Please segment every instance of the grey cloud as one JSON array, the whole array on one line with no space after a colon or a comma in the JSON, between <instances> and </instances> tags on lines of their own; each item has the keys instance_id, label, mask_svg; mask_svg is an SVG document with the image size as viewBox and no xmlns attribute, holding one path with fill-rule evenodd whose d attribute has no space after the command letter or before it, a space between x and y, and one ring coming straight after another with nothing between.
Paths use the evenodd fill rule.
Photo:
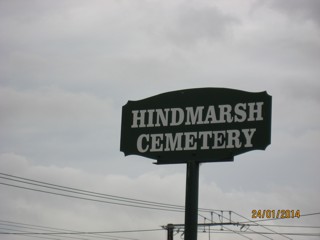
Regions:
<instances>
[{"instance_id":1,"label":"grey cloud","mask_svg":"<svg viewBox=\"0 0 320 240\"><path fill-rule=\"evenodd\" d=\"M26 154L28 156L37 156L36 159L44 162L61 160L65 161L76 161L80 162L93 156L97 159L106 158L105 153L108 150L117 148L119 140L118 133L118 122L120 118L120 113L114 109L113 103L107 99L100 99L92 95L67 92L59 89L46 89L35 91L19 91L8 88L0 88L1 97L0 106L1 115L0 119L1 125L0 129L1 133L1 146L0 151L5 151L4 149ZM113 156L109 153L108 157Z\"/></svg>"},{"instance_id":2,"label":"grey cloud","mask_svg":"<svg viewBox=\"0 0 320 240\"><path fill-rule=\"evenodd\" d=\"M309 104L314 105L312 104L320 105L320 94L319 96L320 90L320 84L316 81L305 81L301 82L301 81L294 80L282 87L287 90L285 92L288 96L296 101L300 102L305 101ZM320 109L318 112L314 112L314 114L319 114L320 117Z\"/></svg>"},{"instance_id":3,"label":"grey cloud","mask_svg":"<svg viewBox=\"0 0 320 240\"><path fill-rule=\"evenodd\" d=\"M232 27L237 24L239 24L239 20L233 16L227 15L222 13L219 9L212 6L205 6L199 7L186 5L188 6L182 6L178 9L176 22L172 26L168 26L168 36L174 40L178 44L194 44L200 41L206 41L210 42L214 41L218 41L225 38L227 33L232 31Z\"/></svg>"},{"instance_id":4,"label":"grey cloud","mask_svg":"<svg viewBox=\"0 0 320 240\"><path fill-rule=\"evenodd\" d=\"M77 186L84 186L102 192L116 191L119 195L173 202L183 201L185 165L157 166L152 164L152 160L134 156L124 157L119 150L121 107L129 100L137 100L167 91L200 87L224 87L256 92L265 90L273 97L272 144L267 149L238 156L233 163L207 164L201 168L201 200L207 207L243 209L249 213L253 206L269 208L268 203L274 207L303 207L310 212L317 208L319 173L319 90L319 77L320 51L318 25L309 23L318 19L315 15L318 3L307 1L267 1L250 12L250 8L256 1L218 1L202 0L198 1L124 0L91 0L57 1L43 0L17 1L0 1L0 122L0 151L1 169L22 176ZM138 218L145 214L138 211L116 211L79 203L69 211L62 200L43 198L4 189L5 205L1 205L0 215L17 219L21 217L26 221L46 218L49 226L54 226L58 223L73 222L76 229L86 226L86 215L101 229L105 229L110 213L119 214L114 224L110 221L109 229L116 229L121 223L124 229L133 228L139 223L153 227L168 223L166 216L157 214L149 215L140 222ZM26 214L20 214L16 207L24 201L31 206ZM285 191L284 186L296 187L297 191ZM47 217L44 212L51 214L57 212L57 218ZM182 218L171 217L170 221L183 222ZM309 189L315 194L304 194L301 189ZM281 200L289 204L279 206ZM28 199L19 203L19 197ZM177 183L176 189L171 188L173 183ZM277 185L279 189L267 189ZM44 206L40 211L36 204ZM56 201L57 205L50 207Z\"/></svg>"},{"instance_id":5,"label":"grey cloud","mask_svg":"<svg viewBox=\"0 0 320 240\"><path fill-rule=\"evenodd\" d=\"M310 20L317 24L319 28L320 26L320 1L316 0L302 0L304 1L298 0L273 0L271 4L272 7L286 14L291 18L289 19Z\"/></svg>"},{"instance_id":6,"label":"grey cloud","mask_svg":"<svg viewBox=\"0 0 320 240\"><path fill-rule=\"evenodd\" d=\"M51 13L55 13L57 9L65 7L67 5L63 1L55 3L54 4L50 1L44 0L45 1L39 0L22 1L18 0L12 0L10 1L0 1L0 7L1 17L6 19L10 19L14 22L28 22L33 21L40 17L43 17Z\"/></svg>"}]
</instances>

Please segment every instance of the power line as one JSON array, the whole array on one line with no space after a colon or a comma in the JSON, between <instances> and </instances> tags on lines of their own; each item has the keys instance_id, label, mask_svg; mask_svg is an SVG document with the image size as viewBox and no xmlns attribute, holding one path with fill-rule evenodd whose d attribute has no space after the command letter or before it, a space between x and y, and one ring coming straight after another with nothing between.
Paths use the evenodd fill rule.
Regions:
<instances>
[{"instance_id":1,"label":"power line","mask_svg":"<svg viewBox=\"0 0 320 240\"><path fill-rule=\"evenodd\" d=\"M0 235L2 234L1 230L11 231L15 231L21 233L21 236L30 237L42 239L57 240L61 240L59 239L50 237L38 236L29 235L29 236L24 233L31 233L29 232L23 232L18 230L14 230L9 228L0 228Z\"/></svg>"},{"instance_id":2,"label":"power line","mask_svg":"<svg viewBox=\"0 0 320 240\"><path fill-rule=\"evenodd\" d=\"M125 201L123 202L138 203L144 203L148 205L158 205L172 207L182 207L179 205L167 204L163 203L148 201L138 199L123 197L102 193L95 192L91 191L83 190L75 188L63 186L55 184L30 179L16 176L8 174L2 173L0 173L0 175L3 175L8 177L4 177L0 176L0 178L2 178L8 180L29 184L42 187L65 191L68 190L73 193L83 194L84 193L88 193L89 196L93 196L109 198L111 199ZM16 179L21 179L26 181L20 181ZM40 183L41 185L37 184L35 183Z\"/></svg>"},{"instance_id":3,"label":"power line","mask_svg":"<svg viewBox=\"0 0 320 240\"><path fill-rule=\"evenodd\" d=\"M276 234L288 239L292 240L292 238L290 238L285 235L281 233L279 233L275 231L274 230L267 227L263 226L259 224L256 224L263 228ZM234 214L238 215L238 216L250 221L251 221L251 220L233 211Z\"/></svg>"},{"instance_id":4,"label":"power line","mask_svg":"<svg viewBox=\"0 0 320 240\"><path fill-rule=\"evenodd\" d=\"M316 237L320 236L320 233L282 233L283 235L292 236L301 236ZM215 233L228 234L233 234L241 232L243 234L252 235L257 233L253 232L249 232L233 231L215 231L211 230L211 233ZM258 232L259 234L272 235L276 235L279 233L263 232ZM201 233L200 231L199 233Z\"/></svg>"},{"instance_id":5,"label":"power line","mask_svg":"<svg viewBox=\"0 0 320 240\"><path fill-rule=\"evenodd\" d=\"M147 229L131 230L127 230L107 231L95 231L89 232L91 231L83 232L85 231L73 232L74 231L70 232L66 231L67 232L0 232L1 235L83 235L102 234L108 234L127 233L137 233L146 232L165 231L161 228L157 228L159 229Z\"/></svg>"},{"instance_id":6,"label":"power line","mask_svg":"<svg viewBox=\"0 0 320 240\"><path fill-rule=\"evenodd\" d=\"M260 227L264 228L269 231L270 231L275 234L279 235L283 237L291 239L289 237L282 233L280 233L270 228L275 227L281 227L286 228L284 227L289 227L293 228L293 227L297 228L301 227L302 228L320 228L320 226L295 226L289 225L291 226L283 225L265 225L257 223L255 224L256 221L253 221L233 211L230 212L232 212L238 216L247 220L249 220L250 221L243 222L239 222L231 221L231 217L229 218L226 217L221 214L215 213L217 212L211 212L219 216L219 218L225 219L229 221L235 225L245 226L249 227L253 226L256 227ZM271 238L267 236L263 236L263 232L258 232L251 229L248 229L248 231L250 231L253 233L259 234L264 237L271 239ZM310 213L308 214L304 214L300 216L311 216L320 214L320 213ZM200 214L198 215L202 217L206 219L209 219L202 215ZM229 230L235 232L234 230L228 229ZM223 228L227 229L226 227ZM254 224L249 224L252 223ZM242 232L244 231L239 231Z\"/></svg>"},{"instance_id":7,"label":"power line","mask_svg":"<svg viewBox=\"0 0 320 240\"><path fill-rule=\"evenodd\" d=\"M10 221L0 220L0 225L2 225L14 227L19 229L14 231L20 231L21 233L20 229L36 230L43 230L51 232L59 231L63 231L78 232L78 231L71 230L58 228L47 227L38 225L28 224ZM113 236L107 235L103 235L95 234L97 235L93 235L89 236L92 238L93 236L96 240L98 238L101 239L106 239L115 240L115 237ZM121 239L126 240L137 240L137 239L125 237L117 236L117 240ZM83 238L68 236L67 238L77 239L81 239L83 240Z\"/></svg>"},{"instance_id":8,"label":"power line","mask_svg":"<svg viewBox=\"0 0 320 240\"><path fill-rule=\"evenodd\" d=\"M221 216L223 222L223 219L226 219L230 221L230 223L234 223L232 224L236 225L239 224L233 221L231 221L231 215L229 220L226 216L225 218L221 213L221 215L217 213L213 212L211 213L213 213L217 215L218 215L219 219ZM237 232L224 226L224 228L240 235L243 237L250 239L252 238L248 238L248 237L241 234L243 232L239 231L241 232ZM273 239L267 236L263 236L265 235L260 234L261 236L269 239L271 240ZM259 233L254 231L255 230L251 230L251 229L249 230L259 235ZM212 219L211 222L213 222ZM231 210L230 212L232 212ZM204 217L203 215L202 217Z\"/></svg>"},{"instance_id":9,"label":"power line","mask_svg":"<svg viewBox=\"0 0 320 240\"><path fill-rule=\"evenodd\" d=\"M231 229L229 229L225 227L224 228L236 234L237 233L243 233L248 234L249 231L252 234L258 234L264 237L271 239L267 236L263 236L272 234L276 235L280 235L283 237L291 239L288 236L294 235L290 233L288 234L284 233L280 233L273 230L272 227L281 227L286 228L284 227L297 228L320 228L320 226L302 226L282 225L266 225L255 223L255 221L252 221L237 213L233 211L232 212L238 216L250 221L246 222L237 222L231 221L231 215L229 219L221 214L221 215L215 212L211 212L217 215L223 219L227 219L229 222L234 224L235 225L246 226L251 227L249 226L262 227L272 232L262 232L254 231L250 229L245 231L235 231ZM320 213L315 212L317 213L302 214L301 216L303 217L308 216L312 216L320 214ZM305 233L308 234L318 236L317 233ZM204 217L202 218L209 219L205 217L199 214L199 216ZM252 223L254 224L247 224L249 223L253 222Z\"/></svg>"},{"instance_id":10,"label":"power line","mask_svg":"<svg viewBox=\"0 0 320 240\"><path fill-rule=\"evenodd\" d=\"M156 210L168 211L177 212L184 212L185 210L184 206L150 201L147 201L138 199L122 197L114 195L107 194L67 187L55 184L39 181L21 177L15 176L10 174L0 173L0 178L10 181L16 182L24 184L48 189L57 191L61 192L55 192L17 185L1 182L0 183L2 185L33 191L73 198L111 204L124 206ZM219 211L221 210L215 210L209 209L199 208L199 211L204 212ZM94 198L80 197L81 196L85 196L94 197ZM100 199L107 199L112 201L98 200ZM75 195L69 195L72 194L77 194Z\"/></svg>"},{"instance_id":11,"label":"power line","mask_svg":"<svg viewBox=\"0 0 320 240\"><path fill-rule=\"evenodd\" d=\"M320 212L318 212L314 213L304 214L300 215L300 217L303 216L301 217L308 216L319 215L320 213Z\"/></svg>"},{"instance_id":12,"label":"power line","mask_svg":"<svg viewBox=\"0 0 320 240\"><path fill-rule=\"evenodd\" d=\"M273 227L292 228L320 228L320 226L301 226L283 225L265 225L257 223L257 222L266 221L278 220L282 219L283 220L287 218L278 218L270 219L256 220L254 221L247 218L235 212L233 212L237 215L249 221L245 222L239 222L239 224L244 224L247 226L257 226L262 227L269 230L274 231L269 227ZM320 212L314 212L316 213L301 214L300 217L302 217L318 215L320 214ZM288 236L293 236L294 234L279 233L277 234ZM309 234L313 234L315 233L311 233ZM252 223L254 224L249 224Z\"/></svg>"},{"instance_id":13,"label":"power line","mask_svg":"<svg viewBox=\"0 0 320 240\"><path fill-rule=\"evenodd\" d=\"M269 221L282 220L286 220L289 218L276 218L264 219L254 220L250 220L246 218L244 218L250 221L242 222L240 223L242 224L251 223L264 222ZM300 218L303 217L309 216L320 215L320 212L315 212L317 213L302 214L301 213ZM293 219L295 218L291 218L289 219Z\"/></svg>"},{"instance_id":14,"label":"power line","mask_svg":"<svg viewBox=\"0 0 320 240\"><path fill-rule=\"evenodd\" d=\"M10 176L7 177L0 176L0 178L29 185L50 189L56 190L69 193L76 194L84 196L88 196L102 199L106 199L114 201L118 201L116 202L104 201L95 199L69 195L70 194L63 194L56 192L51 192L39 189L32 188L15 185L1 182L0 184L17 188L34 191L62 196L76 198L84 200L94 201L125 206L145 208L150 209L159 210L180 212L184 212L184 208L183 206L161 203L141 200L137 199L120 197L118 196L100 193L78 189L74 188L66 187L59 185L33 180L19 177L7 174L0 173L0 175ZM18 179L23 179L24 181ZM137 206L142 205L144 206Z\"/></svg>"},{"instance_id":15,"label":"power line","mask_svg":"<svg viewBox=\"0 0 320 240\"><path fill-rule=\"evenodd\" d=\"M1 228L0 226L0 235L17 235L21 236L37 238L53 240L60 240L61 237L71 239L90 240L87 238L72 237L75 235L85 235L91 238L109 239L116 240L122 239L133 240L137 240L139 239L117 236L107 236L103 234L135 233L159 231L164 229L143 229L135 230L101 231L86 231L88 232L80 231L74 231L63 229L47 227L37 225L27 224L9 221L0 220L0 225L6 225L11 226L36 230L40 230L43 229L47 232L33 232L24 230L24 231L19 230L10 228ZM51 237L59 236L59 239ZM6 230L6 232L1 231L2 230Z\"/></svg>"},{"instance_id":16,"label":"power line","mask_svg":"<svg viewBox=\"0 0 320 240\"><path fill-rule=\"evenodd\" d=\"M220 218L220 216L222 216L222 219L226 219L226 217L223 217L223 216L213 211L211 212L215 214ZM239 235L244 238L246 238L252 240L252 239L248 237L241 234L242 233L237 233ZM225 229L232 231L236 233L236 231L233 230L229 228L224 226ZM205 217L199 214L199 216L204 217L205 219L209 219ZM211 223L215 223L211 218L210 222L211 220Z\"/></svg>"},{"instance_id":17,"label":"power line","mask_svg":"<svg viewBox=\"0 0 320 240\"><path fill-rule=\"evenodd\" d=\"M123 206L129 207L133 207L145 209L161 210L165 211L180 212L184 212L180 210L169 209L152 207L140 206L136 205L126 204L114 202L107 201L95 199L88 198L75 196L59 193L55 193L53 192L36 189L31 188L27 187L24 187L11 184L4 183L0 182L1 185L5 185L7 186L14 187L22 189L28 190L45 193L55 195L61 196L78 199L92 201L96 202L105 203Z\"/></svg>"},{"instance_id":18,"label":"power line","mask_svg":"<svg viewBox=\"0 0 320 240\"><path fill-rule=\"evenodd\" d=\"M309 228L313 229L311 228L317 229L315 228L320 228L320 226L311 226L295 225L279 225L265 224L267 225L259 224L244 224L247 226L258 226L262 227L260 226L272 227L287 228Z\"/></svg>"},{"instance_id":19,"label":"power line","mask_svg":"<svg viewBox=\"0 0 320 240\"><path fill-rule=\"evenodd\" d=\"M66 197L97 202L132 207L147 209L167 211L178 212L184 212L184 206L142 200L101 193L73 188L45 182L20 177L4 173L0 173L0 178L1 178L7 181L12 181L20 184L24 184L26 186L20 185L16 185L4 182L0 182L0 184L7 186L33 191ZM256 222L264 221L279 220L277 219L269 219L257 220L253 221L233 211L221 210L215 210L209 209L199 208L199 211L206 212L210 212L215 214L219 216L219 218L231 220L231 215L230 219L223 216L223 212L228 212L231 214L231 212L249 221L246 222L234 223L240 225L253 226L259 226L264 228L273 233L284 237L288 239L292 239L282 234L277 232L270 228L271 226L260 224ZM263 235L263 232L256 232L250 229L252 233L258 234L269 239L273 239ZM301 217L306 216L311 216L320 214L320 213L310 213L308 214L301 215ZM236 233L241 235L242 231ZM44 190L40 188L50 189L48 190ZM221 215L215 212L221 212ZM248 224L246 223L252 223L255 225ZM230 229L227 229L231 231L237 232ZM246 236L241 236L251 239ZM31 185L33 187L26 187ZM208 219L203 216L199 214L201 216Z\"/></svg>"}]
</instances>

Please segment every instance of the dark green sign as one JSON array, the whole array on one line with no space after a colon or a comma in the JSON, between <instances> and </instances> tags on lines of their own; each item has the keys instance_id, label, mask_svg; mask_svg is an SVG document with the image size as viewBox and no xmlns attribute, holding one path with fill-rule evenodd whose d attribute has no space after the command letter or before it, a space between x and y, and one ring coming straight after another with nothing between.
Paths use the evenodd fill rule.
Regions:
<instances>
[{"instance_id":1,"label":"dark green sign","mask_svg":"<svg viewBox=\"0 0 320 240\"><path fill-rule=\"evenodd\" d=\"M190 161L206 162L225 161L232 161L234 156L246 152L259 149L263 150L271 143L271 97L265 92L254 93L237 90L221 88L200 88L183 90L165 93L137 101L130 101L123 107L122 112L121 145L120 149L126 155L138 155L158 160L157 164L183 163Z\"/></svg>"}]
</instances>

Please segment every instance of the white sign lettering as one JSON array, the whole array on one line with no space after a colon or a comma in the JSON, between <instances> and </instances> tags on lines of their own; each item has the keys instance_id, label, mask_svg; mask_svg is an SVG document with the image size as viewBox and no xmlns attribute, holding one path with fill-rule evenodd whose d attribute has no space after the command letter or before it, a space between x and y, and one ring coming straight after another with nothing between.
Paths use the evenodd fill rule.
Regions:
<instances>
[{"instance_id":1,"label":"white sign lettering","mask_svg":"<svg viewBox=\"0 0 320 240\"><path fill-rule=\"evenodd\" d=\"M225 104L216 106L212 105L205 108L204 106L179 108L152 109L138 110L132 110L132 123L131 128L144 128L167 127L172 127L182 125L225 124L234 122L257 121L263 121L262 112L263 102L255 102L251 103L239 103L234 106ZM255 128L237 130L233 129L220 131L210 131L188 132L171 133L141 134L137 140L137 150L141 153L147 152L178 151L218 149L245 148L252 147L252 139L256 130Z\"/></svg>"},{"instance_id":2,"label":"white sign lettering","mask_svg":"<svg viewBox=\"0 0 320 240\"><path fill-rule=\"evenodd\" d=\"M212 105L206 108L203 106L180 108L151 109L147 110L132 110L132 123L131 128L165 127L170 126L176 126L184 124L187 125L215 124L222 123L242 122L249 121L263 121L262 112L263 102L254 102L252 103L239 103L234 106L230 105L220 105L216 106Z\"/></svg>"}]
</instances>

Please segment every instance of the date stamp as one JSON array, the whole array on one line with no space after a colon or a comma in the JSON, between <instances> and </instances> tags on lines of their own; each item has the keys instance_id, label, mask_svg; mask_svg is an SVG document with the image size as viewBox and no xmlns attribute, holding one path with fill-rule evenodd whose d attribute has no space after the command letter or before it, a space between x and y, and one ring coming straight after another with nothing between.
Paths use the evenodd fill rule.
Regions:
<instances>
[{"instance_id":1,"label":"date stamp","mask_svg":"<svg viewBox=\"0 0 320 240\"><path fill-rule=\"evenodd\" d=\"M286 209L278 210L273 210L269 209L265 210L257 209L253 209L252 212L252 218L255 219L257 218L262 219L275 219L282 218L280 219L289 218L300 218L300 210L284 210Z\"/></svg>"}]
</instances>

